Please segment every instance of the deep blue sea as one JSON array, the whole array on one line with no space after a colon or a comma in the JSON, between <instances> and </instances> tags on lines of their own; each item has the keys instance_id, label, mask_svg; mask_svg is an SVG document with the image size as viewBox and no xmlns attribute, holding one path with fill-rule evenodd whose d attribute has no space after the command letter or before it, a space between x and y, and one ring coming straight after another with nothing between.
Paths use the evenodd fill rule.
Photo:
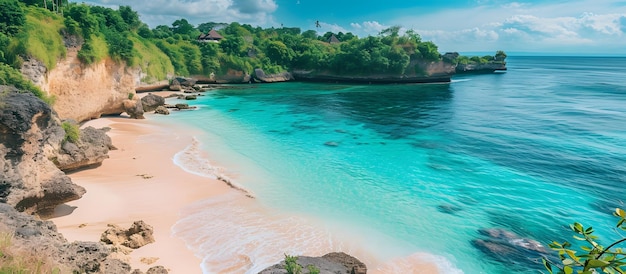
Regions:
<instances>
[{"instance_id":1,"label":"deep blue sea","mask_svg":"<svg viewBox=\"0 0 626 274\"><path fill-rule=\"evenodd\" d=\"M254 273L280 260L285 254L304 255L319 250L339 249L365 255L370 270L386 272L425 273L415 261L423 260L436 263L442 273L539 273L543 268L536 254L516 250L514 240L495 240L514 254L490 254L475 244L475 239L488 240L480 229L505 228L521 238L533 239L545 245L553 240L573 240L568 225L574 221L593 226L603 241L619 238L613 229L616 219L610 215L614 207L625 207L626 193L626 58L572 57L508 57L508 71L501 73L455 76L450 84L360 85L294 83L235 86L238 88L212 91L192 103L200 108L155 119L183 124L202 130L189 150L197 150L195 159L174 158L178 165L192 172L207 172L202 165L211 165L210 171L223 173L256 198L242 204L233 196L210 198L195 205L173 229L203 260L204 273ZM404 270L390 270L389 264L398 267L406 265Z\"/></svg>"}]
</instances>

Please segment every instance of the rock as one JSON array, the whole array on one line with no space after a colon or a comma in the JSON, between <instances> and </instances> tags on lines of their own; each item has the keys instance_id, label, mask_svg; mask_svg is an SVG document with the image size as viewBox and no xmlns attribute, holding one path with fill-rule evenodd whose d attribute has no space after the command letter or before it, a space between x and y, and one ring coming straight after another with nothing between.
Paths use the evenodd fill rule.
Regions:
<instances>
[{"instance_id":1,"label":"rock","mask_svg":"<svg viewBox=\"0 0 626 274\"><path fill-rule=\"evenodd\" d=\"M339 144L337 142L331 141L327 141L329 142L325 142L324 145L326 146L333 147L337 147Z\"/></svg>"},{"instance_id":2,"label":"rock","mask_svg":"<svg viewBox=\"0 0 626 274\"><path fill-rule=\"evenodd\" d=\"M163 106L159 106L159 108L158 106L154 112L156 114L169 115L170 113L167 107Z\"/></svg>"},{"instance_id":3,"label":"rock","mask_svg":"<svg viewBox=\"0 0 626 274\"><path fill-rule=\"evenodd\" d=\"M288 72L284 72L276 74L269 74L271 75L265 74L265 73L262 69L258 68L254 70L253 78L258 81L263 83L284 82L294 80L293 76Z\"/></svg>"},{"instance_id":4,"label":"rock","mask_svg":"<svg viewBox=\"0 0 626 274\"><path fill-rule=\"evenodd\" d=\"M85 189L72 183L70 178L60 171L50 159L56 158L65 134L58 118L52 109L42 101L30 93L16 93L14 88L3 87L4 94L0 104L0 203L6 203L21 211L29 213L45 213L50 211L57 205L80 198L85 193Z\"/></svg>"},{"instance_id":5,"label":"rock","mask_svg":"<svg viewBox=\"0 0 626 274\"><path fill-rule=\"evenodd\" d=\"M170 104L165 104L164 107L169 109L172 108L178 108L174 105Z\"/></svg>"},{"instance_id":6,"label":"rock","mask_svg":"<svg viewBox=\"0 0 626 274\"><path fill-rule=\"evenodd\" d=\"M181 91L182 89L182 87L180 83L177 79L174 79L169 86L169 89L172 91Z\"/></svg>"},{"instance_id":7,"label":"rock","mask_svg":"<svg viewBox=\"0 0 626 274\"><path fill-rule=\"evenodd\" d=\"M342 252L330 253L320 257L298 256L296 262L303 267L304 273L306 273L307 266L312 265L316 267L320 270L320 273L343 273L366 274L367 270L366 265L357 259L349 255ZM285 269L285 262L284 260L277 264L269 267L258 273L260 274L277 274L288 273Z\"/></svg>"},{"instance_id":8,"label":"rock","mask_svg":"<svg viewBox=\"0 0 626 274\"><path fill-rule=\"evenodd\" d=\"M155 266L150 268L149 268L146 273L147 274L168 274L168 271L162 266Z\"/></svg>"},{"instance_id":9,"label":"rock","mask_svg":"<svg viewBox=\"0 0 626 274\"><path fill-rule=\"evenodd\" d=\"M185 93L192 93L197 92L195 90L191 89L186 89L182 92Z\"/></svg>"},{"instance_id":10,"label":"rock","mask_svg":"<svg viewBox=\"0 0 626 274\"><path fill-rule=\"evenodd\" d=\"M541 264L536 262L542 257L550 257L549 251L538 241L531 239L522 237L510 231L499 228L493 228L491 229L482 229L478 232L487 238L473 240L472 245L487 255L496 260L502 262L512 265L523 265L519 267L529 269L542 268Z\"/></svg>"},{"instance_id":11,"label":"rock","mask_svg":"<svg viewBox=\"0 0 626 274\"><path fill-rule=\"evenodd\" d=\"M109 150L115 149L110 138L106 133L109 129L97 129L90 126L80 130L80 140L75 144L68 141L63 144L57 157L54 162L58 168L64 171L69 171L84 168L98 166L106 159L107 159Z\"/></svg>"},{"instance_id":12,"label":"rock","mask_svg":"<svg viewBox=\"0 0 626 274\"><path fill-rule=\"evenodd\" d=\"M136 221L127 231L118 226L110 224L107 226L111 227L103 233L101 237L101 241L107 244L116 245L120 245L135 249L139 248L147 244L154 242L153 232L153 228L149 225L142 221Z\"/></svg>"},{"instance_id":13,"label":"rock","mask_svg":"<svg viewBox=\"0 0 626 274\"><path fill-rule=\"evenodd\" d=\"M175 107L181 110L185 109L189 109L190 108L188 104L178 103L180 104L175 104Z\"/></svg>"},{"instance_id":14,"label":"rock","mask_svg":"<svg viewBox=\"0 0 626 274\"><path fill-rule=\"evenodd\" d=\"M144 112L142 104L136 100L128 99L127 99L123 101L123 103L124 111L133 119L145 119L144 115L143 117Z\"/></svg>"},{"instance_id":15,"label":"rock","mask_svg":"<svg viewBox=\"0 0 626 274\"><path fill-rule=\"evenodd\" d=\"M186 87L191 87L195 85L197 81L196 79L190 78L176 77L175 80L180 83L181 86Z\"/></svg>"},{"instance_id":16,"label":"rock","mask_svg":"<svg viewBox=\"0 0 626 274\"><path fill-rule=\"evenodd\" d=\"M462 210L462 208L458 206L449 204L442 204L437 206L437 210L443 213L452 214L456 214L457 212Z\"/></svg>"},{"instance_id":17,"label":"rock","mask_svg":"<svg viewBox=\"0 0 626 274\"><path fill-rule=\"evenodd\" d=\"M195 95L187 95L186 97L185 95L185 100L196 100L197 98L197 96Z\"/></svg>"},{"instance_id":18,"label":"rock","mask_svg":"<svg viewBox=\"0 0 626 274\"><path fill-rule=\"evenodd\" d=\"M33 216L18 212L14 208L7 204L0 203L0 226L3 232L7 232L15 235L11 240L11 244L26 253L25 255L43 259L68 271L62 271L62 273L127 273L131 270L129 265L117 259L111 258L109 249L100 243L88 242L80 242L68 243L66 239L58 232L56 227L53 222L38 220Z\"/></svg>"},{"instance_id":19,"label":"rock","mask_svg":"<svg viewBox=\"0 0 626 274\"><path fill-rule=\"evenodd\" d=\"M155 111L157 107L162 106L165 104L165 98L162 97L151 93L141 98L144 113L145 112L150 112Z\"/></svg>"}]
</instances>

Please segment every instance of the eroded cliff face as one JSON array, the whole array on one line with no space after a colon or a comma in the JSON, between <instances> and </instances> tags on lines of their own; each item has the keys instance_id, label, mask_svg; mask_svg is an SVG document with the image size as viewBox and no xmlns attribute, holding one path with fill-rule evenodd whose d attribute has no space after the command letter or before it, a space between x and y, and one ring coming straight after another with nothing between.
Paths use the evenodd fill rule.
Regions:
<instances>
[{"instance_id":1,"label":"eroded cliff face","mask_svg":"<svg viewBox=\"0 0 626 274\"><path fill-rule=\"evenodd\" d=\"M44 91L56 97L54 108L61 119L72 119L80 122L91 119L98 118L102 115L117 114L124 112L122 101L129 98L129 94L135 94L135 86L140 85L142 74L141 69L128 67L122 63L117 63L109 58L90 65L83 65L77 57L77 48L69 48L66 57L56 64L55 68L49 71L39 70L46 73L45 77L36 77L36 73L28 74ZM32 72L32 66L33 62L28 62Z\"/></svg>"},{"instance_id":2,"label":"eroded cliff face","mask_svg":"<svg viewBox=\"0 0 626 274\"><path fill-rule=\"evenodd\" d=\"M80 198L85 192L84 188L74 184L49 158L54 157L65 135L64 131L50 107L30 93L17 93L12 92L3 94L3 105L0 110L0 202L8 204L23 212L34 213L52 209L56 205Z\"/></svg>"},{"instance_id":3,"label":"eroded cliff face","mask_svg":"<svg viewBox=\"0 0 626 274\"><path fill-rule=\"evenodd\" d=\"M106 129L97 129L90 127L81 130L78 142L74 144L64 140L66 134L57 115L47 104L28 92L21 93L12 87L0 86L0 144L0 203L5 203L14 207L19 211L30 213L45 214L51 211L57 205L79 198L85 193L85 189L75 184L71 180L62 170L69 170L98 165L108 157L108 151L113 148L111 140L106 134Z\"/></svg>"}]
</instances>

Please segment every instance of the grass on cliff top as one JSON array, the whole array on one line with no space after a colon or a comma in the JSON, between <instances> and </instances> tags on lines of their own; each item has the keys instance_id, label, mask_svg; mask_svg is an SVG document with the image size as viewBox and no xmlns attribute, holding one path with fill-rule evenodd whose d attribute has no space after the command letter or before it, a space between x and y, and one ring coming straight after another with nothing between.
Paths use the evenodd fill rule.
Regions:
<instances>
[{"instance_id":1,"label":"grass on cliff top","mask_svg":"<svg viewBox=\"0 0 626 274\"><path fill-rule=\"evenodd\" d=\"M15 274L24 274L55 273L62 273L61 269L54 265L42 254L32 253L13 244L13 234L5 231L0 231L0 274L8 273Z\"/></svg>"},{"instance_id":2,"label":"grass on cliff top","mask_svg":"<svg viewBox=\"0 0 626 274\"><path fill-rule=\"evenodd\" d=\"M16 55L29 55L43 62L46 67L50 70L55 66L59 58L65 57L66 53L66 49L60 31L64 26L62 17L45 9L33 7L27 7L26 23L22 32L17 35L10 46L10 52Z\"/></svg>"},{"instance_id":3,"label":"grass on cliff top","mask_svg":"<svg viewBox=\"0 0 626 274\"><path fill-rule=\"evenodd\" d=\"M147 83L151 83L160 80L167 79L168 75L174 74L174 67L168 56L153 43L141 37L130 37L130 39L133 43L137 54L134 58L134 63L139 65L144 73L148 75L141 80Z\"/></svg>"},{"instance_id":4,"label":"grass on cliff top","mask_svg":"<svg viewBox=\"0 0 626 274\"><path fill-rule=\"evenodd\" d=\"M30 81L23 76L20 71L4 63L0 63L0 85L4 85L13 86L21 90L29 91L48 104L51 105L54 103L54 97L48 96Z\"/></svg>"}]
</instances>

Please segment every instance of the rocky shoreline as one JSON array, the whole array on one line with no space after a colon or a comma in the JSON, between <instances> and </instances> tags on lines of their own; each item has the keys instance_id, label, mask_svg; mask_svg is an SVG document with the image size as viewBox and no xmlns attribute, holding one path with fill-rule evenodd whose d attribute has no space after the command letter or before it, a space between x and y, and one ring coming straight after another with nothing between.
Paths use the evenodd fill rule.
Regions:
<instances>
[{"instance_id":1,"label":"rocky shoreline","mask_svg":"<svg viewBox=\"0 0 626 274\"><path fill-rule=\"evenodd\" d=\"M55 207L80 198L86 193L85 188L73 183L65 172L97 167L107 158L109 151L116 148L107 134L108 128L98 129L91 127L80 129L79 140L72 142L66 138L65 124L77 126L76 121L66 120L62 121L50 107L27 91L20 91L8 86L0 86L1 103L0 109L0 165L3 169L0 175L0 234L11 235L12 249L19 250L8 254L18 257L38 256L53 268L62 272L97 273L143 273L140 269L132 269L126 256L135 249L154 242L152 227L142 221L137 221L128 229L121 228L115 224L110 224L108 230L103 231L99 242L75 241L71 243L59 233L55 224L44 219L54 211ZM300 257L299 262L307 264L313 263L320 269L325 270L331 265L335 269L341 268L343 273L366 273L366 266L348 254L336 255L327 254L321 257ZM149 94L140 99L135 97L135 108L145 112L157 111L161 107L166 106L164 98L153 94ZM146 273L169 273L164 266L152 266ZM262 273L285 273L279 264Z\"/></svg>"}]
</instances>

